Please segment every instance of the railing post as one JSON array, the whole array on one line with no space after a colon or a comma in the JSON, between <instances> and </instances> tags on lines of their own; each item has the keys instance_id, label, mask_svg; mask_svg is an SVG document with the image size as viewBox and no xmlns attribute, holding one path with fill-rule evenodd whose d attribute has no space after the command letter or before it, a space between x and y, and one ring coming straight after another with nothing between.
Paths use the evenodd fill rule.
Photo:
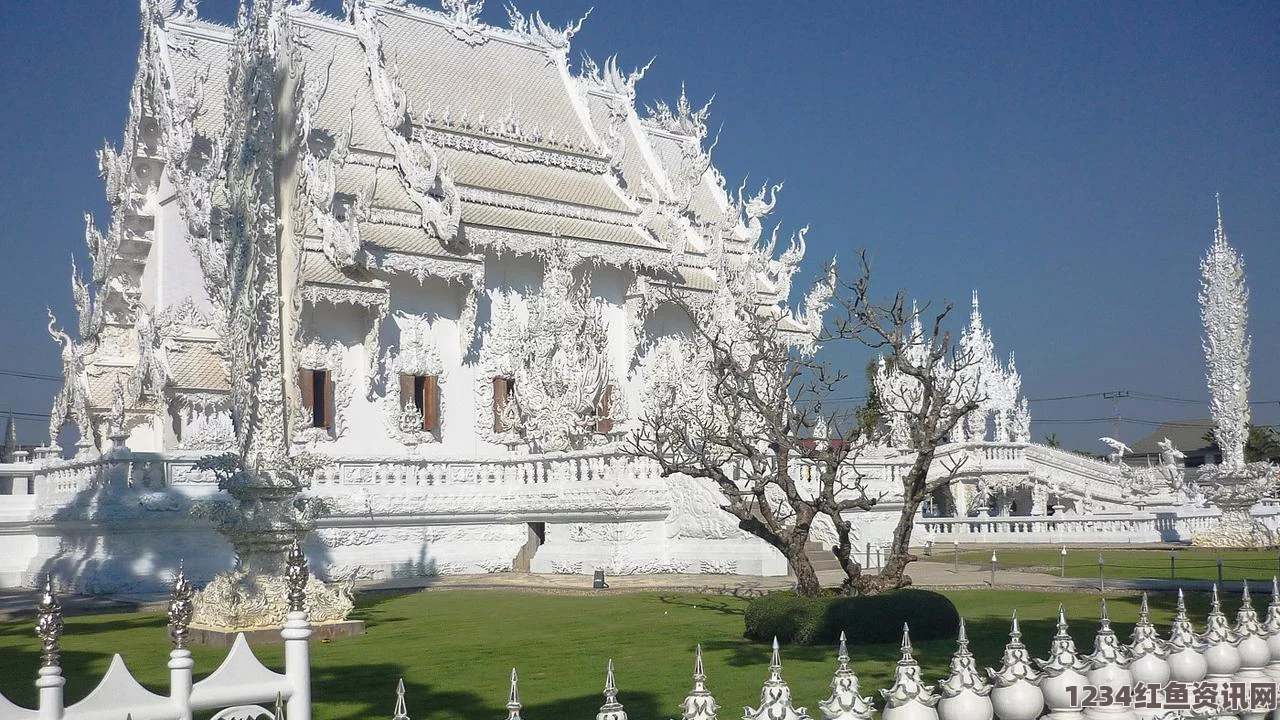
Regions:
<instances>
[{"instance_id":1,"label":"railing post","mask_svg":"<svg viewBox=\"0 0 1280 720\"><path fill-rule=\"evenodd\" d=\"M997 554L993 551L990 559L991 565L991 578L990 587L994 589L995 587L995 579L997 560Z\"/></svg>"},{"instance_id":2,"label":"railing post","mask_svg":"<svg viewBox=\"0 0 1280 720\"><path fill-rule=\"evenodd\" d=\"M954 546L954 564L953 573L958 574L958 570L960 553L959 541L957 539L953 540Z\"/></svg>"},{"instance_id":3,"label":"railing post","mask_svg":"<svg viewBox=\"0 0 1280 720\"><path fill-rule=\"evenodd\" d=\"M38 610L36 632L41 640L42 648L42 662L36 682L38 690L38 720L61 720L64 710L64 700L63 691L65 683L59 662L60 642L64 626L61 606L57 603L52 584L51 576L47 576Z\"/></svg>"},{"instance_id":4,"label":"railing post","mask_svg":"<svg viewBox=\"0 0 1280 720\"><path fill-rule=\"evenodd\" d=\"M285 646L285 674L293 691L286 708L288 720L311 720L311 696L309 650L309 638L312 633L306 610L305 588L309 575L306 561L299 544L295 541L289 552L286 563L286 578L289 588L289 610L281 633Z\"/></svg>"},{"instance_id":5,"label":"railing post","mask_svg":"<svg viewBox=\"0 0 1280 720\"><path fill-rule=\"evenodd\" d=\"M1170 554L1170 580L1176 580L1176 553L1172 552Z\"/></svg>"},{"instance_id":6,"label":"railing post","mask_svg":"<svg viewBox=\"0 0 1280 720\"><path fill-rule=\"evenodd\" d=\"M181 562L172 588L168 613L168 630L173 646L168 664L170 672L170 697L177 712L179 720L191 720L193 714L190 701L193 684L193 673L194 661L190 651L187 647L189 625L193 611L193 589L187 581Z\"/></svg>"},{"instance_id":7,"label":"railing post","mask_svg":"<svg viewBox=\"0 0 1280 720\"><path fill-rule=\"evenodd\" d=\"M1217 567L1217 582L1220 587L1223 583L1223 559L1219 556L1216 563Z\"/></svg>"},{"instance_id":8,"label":"railing post","mask_svg":"<svg viewBox=\"0 0 1280 720\"><path fill-rule=\"evenodd\" d=\"M1098 561L1100 584L1100 592L1105 593L1105 562L1102 554L1100 552L1098 556Z\"/></svg>"},{"instance_id":9,"label":"railing post","mask_svg":"<svg viewBox=\"0 0 1280 720\"><path fill-rule=\"evenodd\" d=\"M1067 550L1065 544L1061 547L1061 571L1060 576L1065 578L1065 570L1067 554Z\"/></svg>"}]
</instances>

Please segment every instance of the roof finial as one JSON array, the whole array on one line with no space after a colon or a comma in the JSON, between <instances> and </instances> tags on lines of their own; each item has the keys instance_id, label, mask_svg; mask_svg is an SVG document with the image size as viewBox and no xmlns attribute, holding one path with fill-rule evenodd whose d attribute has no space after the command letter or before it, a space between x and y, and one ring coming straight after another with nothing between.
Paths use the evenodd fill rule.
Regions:
<instances>
[{"instance_id":1,"label":"roof finial","mask_svg":"<svg viewBox=\"0 0 1280 720\"><path fill-rule=\"evenodd\" d=\"M185 576L183 561L180 560L178 572L173 582L168 610L168 630L175 650L184 650L187 646L188 628L192 618L194 591Z\"/></svg>"}]
</instances>

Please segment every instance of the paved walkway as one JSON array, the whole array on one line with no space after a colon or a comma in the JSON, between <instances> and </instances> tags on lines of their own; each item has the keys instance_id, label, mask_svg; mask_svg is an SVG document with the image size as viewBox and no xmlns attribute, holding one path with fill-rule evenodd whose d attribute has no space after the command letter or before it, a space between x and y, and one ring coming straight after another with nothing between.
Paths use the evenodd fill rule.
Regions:
<instances>
[{"instance_id":1,"label":"paved walkway","mask_svg":"<svg viewBox=\"0 0 1280 720\"><path fill-rule=\"evenodd\" d=\"M491 574L447 576L429 579L423 588L428 591L454 589L501 589L556 594L595 594L603 592L670 592L729 595L750 597L793 587L792 578L725 575L647 575L606 577L609 591L593 590L591 576L554 574L495 573ZM940 590L951 589L979 589L991 587L990 567L961 563L957 571L952 562L917 561L907 568L915 587ZM1097 578L1061 578L1056 575L997 568L995 579L996 589L1073 592L1100 592ZM60 596L59 601L67 615L145 610L162 611L168 599L163 594L135 596L93 597L73 595ZM1180 588L1190 591L1208 591L1213 584L1209 581L1132 580L1110 579L1105 582L1107 594L1121 594L1145 591L1172 591ZM36 590L0 590L0 620L34 616L40 598ZM823 572L818 574L824 585L837 586L843 577L840 572ZM357 592L396 589L393 585L370 584L357 587ZM1225 592L1240 592L1239 583L1227 583L1221 589ZM401 585L408 590L419 585Z\"/></svg>"}]
</instances>

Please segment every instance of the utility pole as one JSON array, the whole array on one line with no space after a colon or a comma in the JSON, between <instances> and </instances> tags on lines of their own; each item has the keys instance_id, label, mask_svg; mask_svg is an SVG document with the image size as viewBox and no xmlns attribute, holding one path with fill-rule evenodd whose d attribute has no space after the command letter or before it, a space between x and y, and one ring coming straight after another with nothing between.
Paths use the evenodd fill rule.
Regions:
<instances>
[{"instance_id":1,"label":"utility pole","mask_svg":"<svg viewBox=\"0 0 1280 720\"><path fill-rule=\"evenodd\" d=\"M1113 416L1114 414L1112 437L1116 438L1120 438L1120 431L1119 427L1122 419L1119 399L1128 398L1131 392L1127 390L1110 391L1102 393L1102 397L1113 401Z\"/></svg>"}]
</instances>

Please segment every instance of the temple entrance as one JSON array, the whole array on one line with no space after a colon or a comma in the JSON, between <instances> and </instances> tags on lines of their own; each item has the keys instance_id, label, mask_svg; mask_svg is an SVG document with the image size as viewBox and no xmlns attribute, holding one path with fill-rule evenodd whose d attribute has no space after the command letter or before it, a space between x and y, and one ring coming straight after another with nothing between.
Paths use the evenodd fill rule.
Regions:
<instances>
[{"instance_id":1,"label":"temple entrance","mask_svg":"<svg viewBox=\"0 0 1280 720\"><path fill-rule=\"evenodd\" d=\"M545 522L528 522L527 527L527 540L515 557L512 567L513 572L530 572L531 561L538 549L545 541Z\"/></svg>"}]
</instances>

